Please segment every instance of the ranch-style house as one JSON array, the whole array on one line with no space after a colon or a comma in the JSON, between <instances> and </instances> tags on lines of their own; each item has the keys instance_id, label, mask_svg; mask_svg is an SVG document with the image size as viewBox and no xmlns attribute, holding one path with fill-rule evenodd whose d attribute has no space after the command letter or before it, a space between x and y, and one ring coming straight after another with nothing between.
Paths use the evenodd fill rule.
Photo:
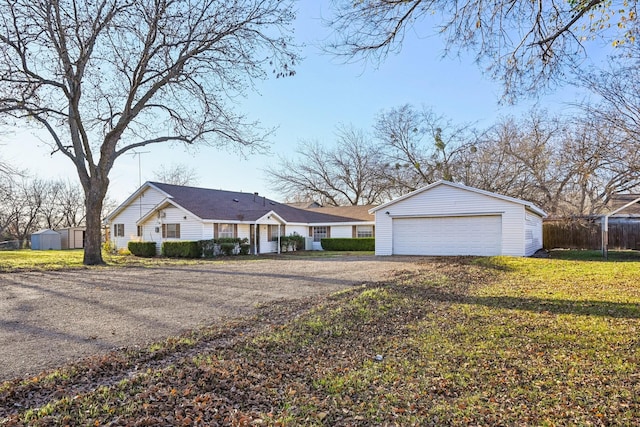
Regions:
<instances>
[{"instance_id":1,"label":"ranch-style house","mask_svg":"<svg viewBox=\"0 0 640 427\"><path fill-rule=\"evenodd\" d=\"M315 207L303 209L274 201L255 193L246 193L173 185L155 182L146 182L111 213L105 219L111 243L117 248L126 248L129 241L155 241L158 251L164 241L196 240L216 239L226 237L248 239L250 243L250 252L254 254L275 253L280 252L279 237L295 234L305 236L308 249L321 250L321 238L341 238L374 237L374 217L367 212L372 206L361 206L330 208Z\"/></svg>"}]
</instances>

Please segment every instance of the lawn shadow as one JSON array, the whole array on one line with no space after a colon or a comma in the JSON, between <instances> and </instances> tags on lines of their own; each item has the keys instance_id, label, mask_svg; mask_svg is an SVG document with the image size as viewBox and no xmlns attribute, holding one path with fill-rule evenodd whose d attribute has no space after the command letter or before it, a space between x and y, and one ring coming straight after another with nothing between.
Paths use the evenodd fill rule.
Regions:
<instances>
[{"instance_id":1,"label":"lawn shadow","mask_svg":"<svg viewBox=\"0 0 640 427\"><path fill-rule=\"evenodd\" d=\"M637 319L640 318L640 304L589 300L546 299L542 298L526 298L503 296L488 296L484 297L476 296L468 296L466 299L469 304L473 304L496 308L521 310L533 312L559 314L584 315L617 318Z\"/></svg>"},{"instance_id":2,"label":"lawn shadow","mask_svg":"<svg viewBox=\"0 0 640 427\"><path fill-rule=\"evenodd\" d=\"M610 262L640 262L640 251L634 250L612 250L608 251L608 257L606 260L604 257L601 250L568 250L554 249L549 252L549 258L557 260L576 261L587 261Z\"/></svg>"},{"instance_id":3,"label":"lawn shadow","mask_svg":"<svg viewBox=\"0 0 640 427\"><path fill-rule=\"evenodd\" d=\"M564 314L633 319L640 319L640 304L591 300L576 300L505 296L477 296L454 292L450 292L440 288L430 288L426 297L436 301L463 304L478 305L495 308L518 310L541 313Z\"/></svg>"}]
</instances>

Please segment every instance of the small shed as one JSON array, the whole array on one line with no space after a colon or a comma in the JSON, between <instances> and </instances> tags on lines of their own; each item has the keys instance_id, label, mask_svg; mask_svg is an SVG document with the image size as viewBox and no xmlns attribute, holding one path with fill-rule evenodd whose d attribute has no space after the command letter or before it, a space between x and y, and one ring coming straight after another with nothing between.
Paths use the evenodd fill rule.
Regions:
<instances>
[{"instance_id":1,"label":"small shed","mask_svg":"<svg viewBox=\"0 0 640 427\"><path fill-rule=\"evenodd\" d=\"M530 256L543 247L542 234L542 220L547 214L530 202L447 181L438 181L370 210L375 216L375 255L404 255L451 256L464 255L487 256L503 255L514 256Z\"/></svg>"},{"instance_id":2,"label":"small shed","mask_svg":"<svg viewBox=\"0 0 640 427\"><path fill-rule=\"evenodd\" d=\"M53 230L48 229L44 229L34 233L31 236L31 250L61 250L61 235L57 232Z\"/></svg>"},{"instance_id":3,"label":"small shed","mask_svg":"<svg viewBox=\"0 0 640 427\"><path fill-rule=\"evenodd\" d=\"M84 248L85 233L86 229L85 227L70 227L56 230L61 236L61 245L62 249L80 249Z\"/></svg>"}]
</instances>

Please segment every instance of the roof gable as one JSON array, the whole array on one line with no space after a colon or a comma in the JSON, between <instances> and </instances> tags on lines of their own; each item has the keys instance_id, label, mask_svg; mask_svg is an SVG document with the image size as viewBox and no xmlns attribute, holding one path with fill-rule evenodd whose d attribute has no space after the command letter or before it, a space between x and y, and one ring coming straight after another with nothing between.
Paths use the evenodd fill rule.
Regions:
<instances>
[{"instance_id":1,"label":"roof gable","mask_svg":"<svg viewBox=\"0 0 640 427\"><path fill-rule=\"evenodd\" d=\"M105 217L105 223L110 221L127 207L135 200L141 195L150 189L156 191L165 197L170 197L170 195L159 188L154 184L154 183L146 182L141 186L123 202L110 213Z\"/></svg>"},{"instance_id":2,"label":"roof gable","mask_svg":"<svg viewBox=\"0 0 640 427\"><path fill-rule=\"evenodd\" d=\"M475 193L494 198L522 205L543 218L548 214L536 206L532 203L527 201L506 196L472 187L469 187L462 184L455 183L448 181L441 180L399 197L391 201L374 208L368 211L373 214L379 210L386 208L397 203L433 189L439 186L447 186Z\"/></svg>"}]
</instances>

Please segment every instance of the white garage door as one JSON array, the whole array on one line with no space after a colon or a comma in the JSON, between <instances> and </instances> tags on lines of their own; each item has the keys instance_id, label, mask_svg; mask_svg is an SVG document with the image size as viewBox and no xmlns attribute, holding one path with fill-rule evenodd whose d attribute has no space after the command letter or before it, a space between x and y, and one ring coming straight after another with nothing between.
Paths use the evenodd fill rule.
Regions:
<instances>
[{"instance_id":1,"label":"white garage door","mask_svg":"<svg viewBox=\"0 0 640 427\"><path fill-rule=\"evenodd\" d=\"M502 223L500 215L492 215L488 216L437 217L425 218L393 218L393 254L400 255L478 255L489 256L501 254Z\"/></svg>"}]
</instances>

